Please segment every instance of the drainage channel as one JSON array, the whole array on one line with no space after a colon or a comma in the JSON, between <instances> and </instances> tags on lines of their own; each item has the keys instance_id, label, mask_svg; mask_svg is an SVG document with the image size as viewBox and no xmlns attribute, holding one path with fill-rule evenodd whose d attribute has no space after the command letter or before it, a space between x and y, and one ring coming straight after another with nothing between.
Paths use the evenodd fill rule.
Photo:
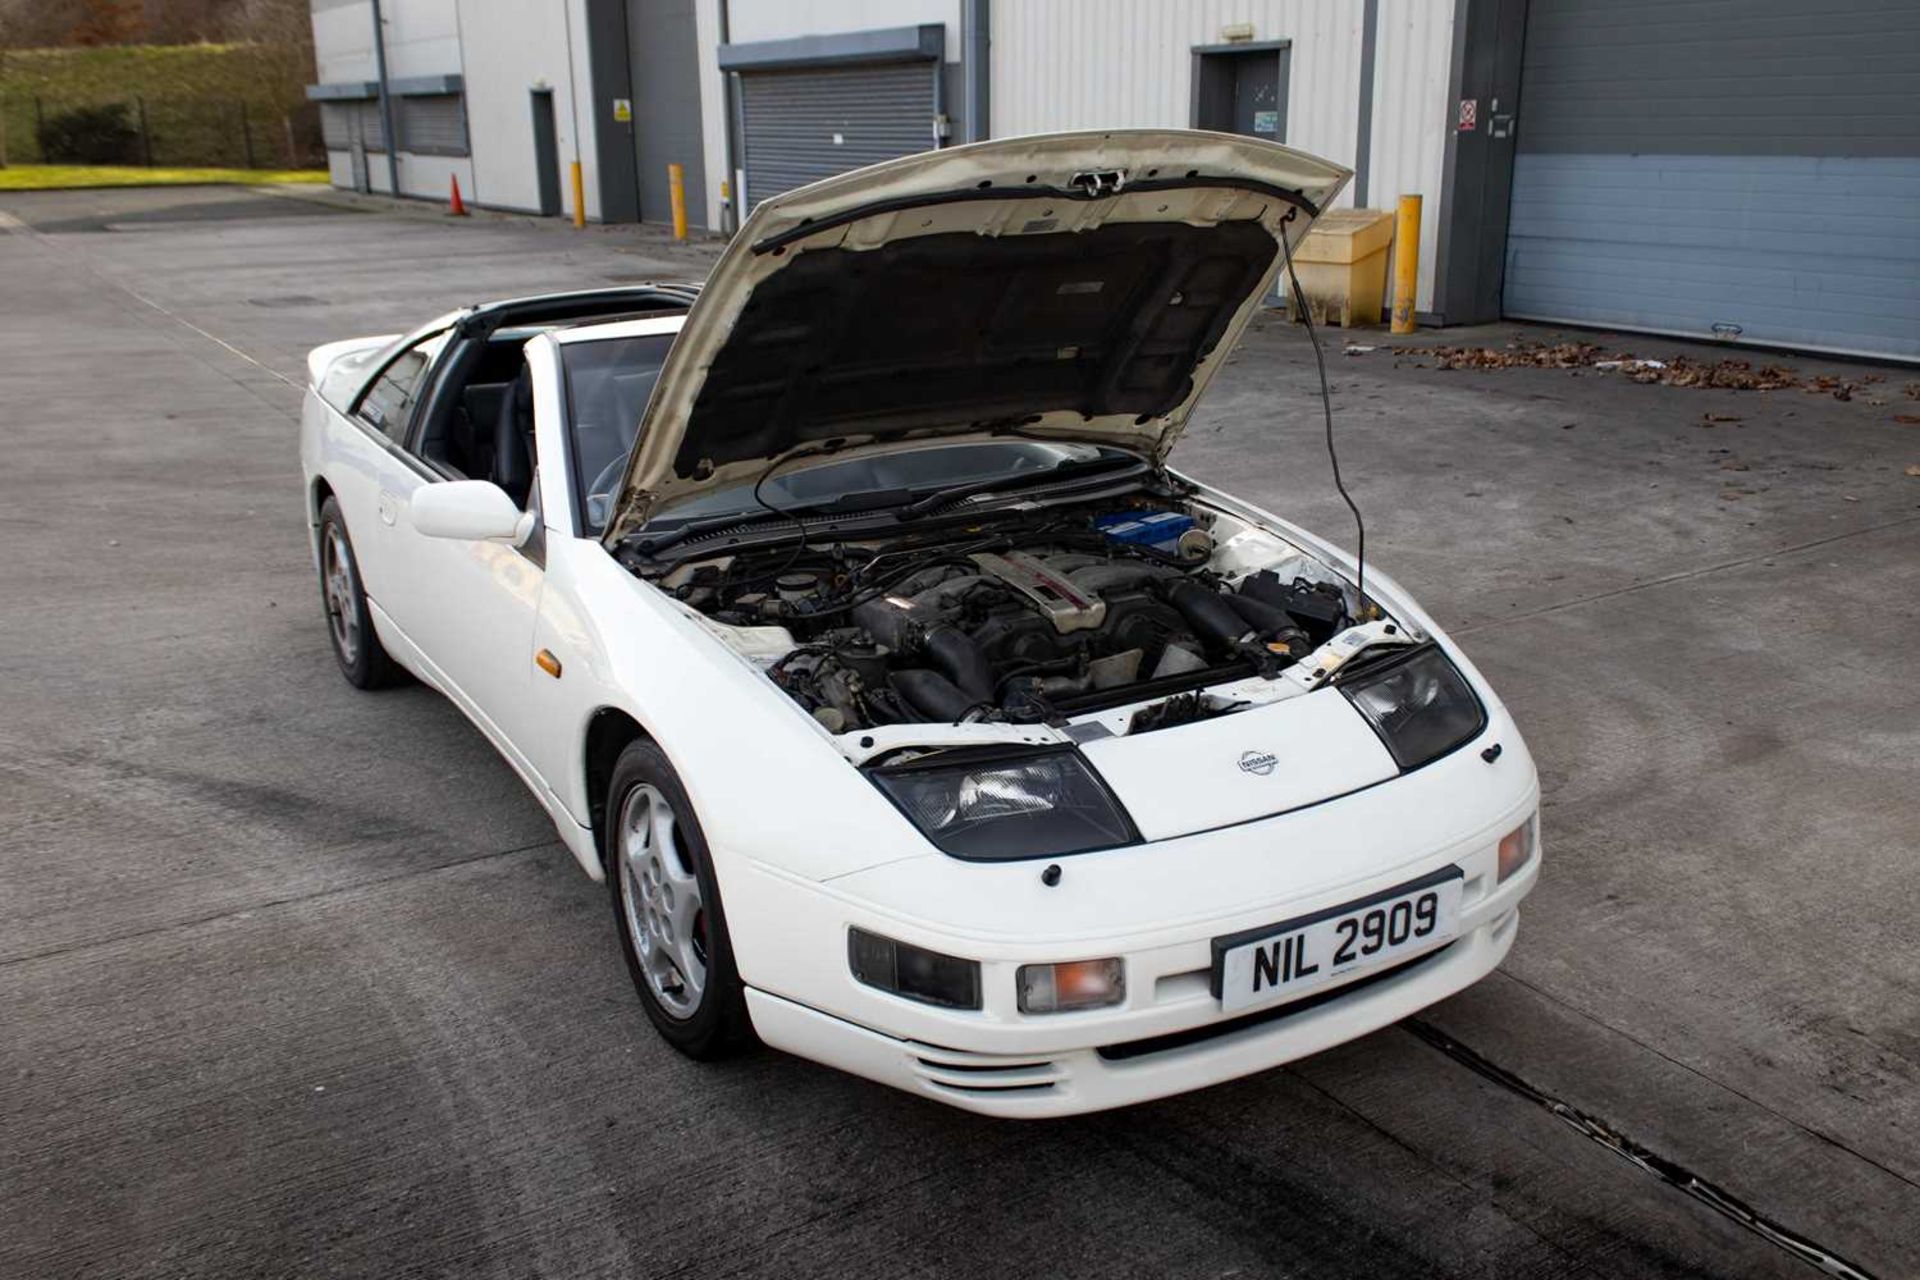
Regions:
<instances>
[{"instance_id":1,"label":"drainage channel","mask_svg":"<svg viewBox=\"0 0 1920 1280\"><path fill-rule=\"evenodd\" d=\"M1837 1280L1874 1280L1873 1274L1819 1244L1765 1216L1732 1193L1643 1146L1598 1119L1545 1092L1456 1041L1424 1021L1412 1017L1400 1023L1408 1032L1477 1074L1551 1113L1572 1129L1764 1239Z\"/></svg>"}]
</instances>

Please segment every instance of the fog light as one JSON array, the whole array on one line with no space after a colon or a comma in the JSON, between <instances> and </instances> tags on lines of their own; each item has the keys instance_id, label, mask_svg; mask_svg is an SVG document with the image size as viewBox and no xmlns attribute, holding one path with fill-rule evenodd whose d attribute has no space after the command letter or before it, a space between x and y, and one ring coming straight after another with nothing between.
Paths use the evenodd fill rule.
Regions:
<instances>
[{"instance_id":1,"label":"fog light","mask_svg":"<svg viewBox=\"0 0 1920 1280\"><path fill-rule=\"evenodd\" d=\"M1045 1013L1105 1007L1122 1003L1125 998L1124 963L1119 957L1094 960L1021 966L1017 973L1018 1007L1022 1013Z\"/></svg>"},{"instance_id":2,"label":"fog light","mask_svg":"<svg viewBox=\"0 0 1920 1280\"><path fill-rule=\"evenodd\" d=\"M979 963L913 946L855 928L849 931L849 963L853 976L861 983L920 1002L954 1008L980 1009Z\"/></svg>"},{"instance_id":3,"label":"fog light","mask_svg":"<svg viewBox=\"0 0 1920 1280\"><path fill-rule=\"evenodd\" d=\"M1534 854L1537 815L1529 817L1523 824L1502 838L1498 847L1498 871L1497 882L1503 882L1526 865Z\"/></svg>"}]
</instances>

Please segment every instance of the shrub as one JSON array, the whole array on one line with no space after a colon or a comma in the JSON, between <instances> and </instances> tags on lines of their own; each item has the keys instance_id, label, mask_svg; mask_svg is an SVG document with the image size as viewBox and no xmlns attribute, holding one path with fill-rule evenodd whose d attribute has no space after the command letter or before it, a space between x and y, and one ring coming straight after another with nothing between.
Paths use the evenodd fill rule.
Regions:
<instances>
[{"instance_id":1,"label":"shrub","mask_svg":"<svg viewBox=\"0 0 1920 1280\"><path fill-rule=\"evenodd\" d=\"M139 134L130 122L125 104L110 103L101 105L73 107L50 115L35 129L42 160L49 163L104 164L138 164L142 158Z\"/></svg>"}]
</instances>

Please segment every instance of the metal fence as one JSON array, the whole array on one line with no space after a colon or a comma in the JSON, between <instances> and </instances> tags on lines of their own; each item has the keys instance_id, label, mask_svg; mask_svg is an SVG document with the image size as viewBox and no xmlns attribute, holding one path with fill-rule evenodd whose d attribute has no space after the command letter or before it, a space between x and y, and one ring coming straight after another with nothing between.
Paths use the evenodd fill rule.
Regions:
<instances>
[{"instance_id":1,"label":"metal fence","mask_svg":"<svg viewBox=\"0 0 1920 1280\"><path fill-rule=\"evenodd\" d=\"M118 99L65 100L42 95L0 96L0 161L17 164L76 163L182 167L289 168L324 166L326 159L316 106L307 102L290 109L237 99L179 98L131 95Z\"/></svg>"}]
</instances>

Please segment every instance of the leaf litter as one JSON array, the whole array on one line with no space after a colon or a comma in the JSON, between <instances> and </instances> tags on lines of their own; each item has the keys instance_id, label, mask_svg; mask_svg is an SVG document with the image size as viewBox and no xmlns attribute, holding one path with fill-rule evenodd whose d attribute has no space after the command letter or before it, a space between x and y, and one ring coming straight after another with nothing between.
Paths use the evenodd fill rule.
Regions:
<instances>
[{"instance_id":1,"label":"leaf litter","mask_svg":"<svg viewBox=\"0 0 1920 1280\"><path fill-rule=\"evenodd\" d=\"M1783 365L1729 357L1710 361L1677 354L1663 359L1641 358L1593 343L1576 341L1544 342L1522 338L1503 348L1452 346L1393 348L1394 355L1433 362L1427 366L1442 370L1490 370L1514 368L1540 368L1617 373L1634 382L1696 389L1769 391L1799 389L1811 394L1829 394L1842 401L1850 400L1859 382L1880 381L1880 375L1867 375L1855 381L1824 374L1810 376ZM1907 388L1912 395L1918 383Z\"/></svg>"}]
</instances>

